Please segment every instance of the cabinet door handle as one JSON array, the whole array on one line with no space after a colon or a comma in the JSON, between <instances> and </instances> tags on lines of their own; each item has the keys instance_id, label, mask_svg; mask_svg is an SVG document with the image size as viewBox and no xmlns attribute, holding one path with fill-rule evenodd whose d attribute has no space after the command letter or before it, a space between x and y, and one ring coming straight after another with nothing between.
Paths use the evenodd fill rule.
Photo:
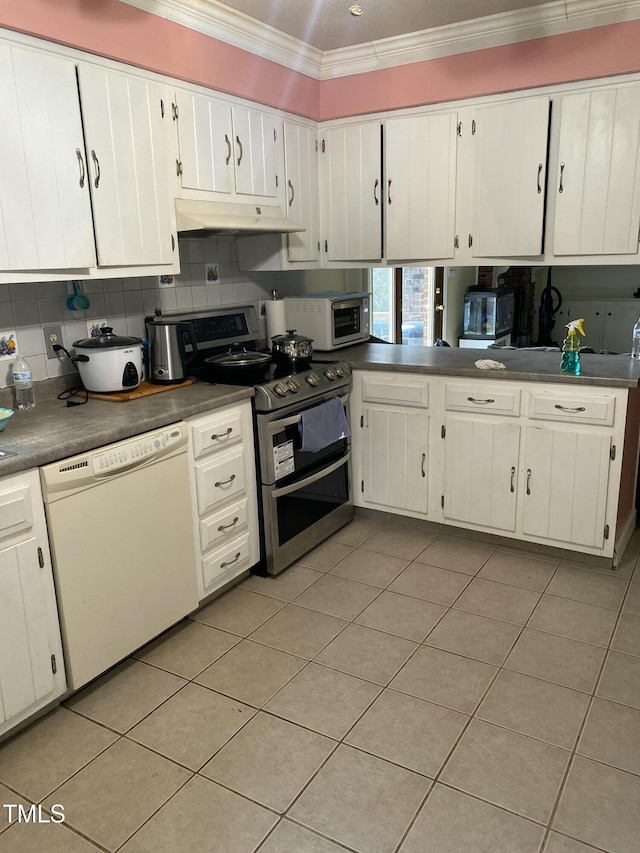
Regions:
<instances>
[{"instance_id":1,"label":"cabinet door handle","mask_svg":"<svg viewBox=\"0 0 640 853\"><path fill-rule=\"evenodd\" d=\"M467 400L475 404L491 404L496 401L492 398L480 399L469 396Z\"/></svg>"},{"instance_id":2,"label":"cabinet door handle","mask_svg":"<svg viewBox=\"0 0 640 853\"><path fill-rule=\"evenodd\" d=\"M540 180L543 167L543 163L539 163L538 167L537 178L537 191L539 195L542 191Z\"/></svg>"},{"instance_id":3,"label":"cabinet door handle","mask_svg":"<svg viewBox=\"0 0 640 853\"><path fill-rule=\"evenodd\" d=\"M388 204L391 205L392 201L391 197L391 193L390 193L392 181L390 178L388 181Z\"/></svg>"},{"instance_id":4,"label":"cabinet door handle","mask_svg":"<svg viewBox=\"0 0 640 853\"><path fill-rule=\"evenodd\" d=\"M425 468L426 454L422 452L421 461L421 474L422 478L426 478Z\"/></svg>"},{"instance_id":5,"label":"cabinet door handle","mask_svg":"<svg viewBox=\"0 0 640 853\"><path fill-rule=\"evenodd\" d=\"M231 523L225 525L223 524L218 526L218 531L221 532L230 528L234 527L237 523L240 517L236 516Z\"/></svg>"},{"instance_id":6,"label":"cabinet door handle","mask_svg":"<svg viewBox=\"0 0 640 853\"><path fill-rule=\"evenodd\" d=\"M98 188L101 175L100 166L98 158L94 150L92 148L91 153L92 159L94 163L96 171L96 176L94 180L94 187Z\"/></svg>"},{"instance_id":7,"label":"cabinet door handle","mask_svg":"<svg viewBox=\"0 0 640 853\"><path fill-rule=\"evenodd\" d=\"M295 193L294 188L290 180L288 180L288 186L290 189L291 193L289 201L289 207L291 207L293 203L295 197Z\"/></svg>"},{"instance_id":8,"label":"cabinet door handle","mask_svg":"<svg viewBox=\"0 0 640 853\"><path fill-rule=\"evenodd\" d=\"M219 439L227 437L233 432L233 428L232 427L228 427L226 431L220 434L215 433L211 435L211 440Z\"/></svg>"},{"instance_id":9,"label":"cabinet door handle","mask_svg":"<svg viewBox=\"0 0 640 853\"><path fill-rule=\"evenodd\" d=\"M562 411L574 413L585 412L586 408L582 406L573 408L560 405L555 403L554 408Z\"/></svg>"},{"instance_id":10,"label":"cabinet door handle","mask_svg":"<svg viewBox=\"0 0 640 853\"><path fill-rule=\"evenodd\" d=\"M235 480L236 476L237 475L233 474L227 480L221 481L216 481L214 485L216 486L214 487L220 487L224 485L227 485L231 483Z\"/></svg>"},{"instance_id":11,"label":"cabinet door handle","mask_svg":"<svg viewBox=\"0 0 640 853\"><path fill-rule=\"evenodd\" d=\"M243 146L241 140L240 140L238 135L236 135L236 142L239 147L240 152L237 161L237 165L240 166L242 158L243 158Z\"/></svg>"},{"instance_id":12,"label":"cabinet door handle","mask_svg":"<svg viewBox=\"0 0 640 853\"><path fill-rule=\"evenodd\" d=\"M76 154L80 171L79 187L84 188L85 178L85 167L84 162L80 148L76 148Z\"/></svg>"},{"instance_id":13,"label":"cabinet door handle","mask_svg":"<svg viewBox=\"0 0 640 853\"><path fill-rule=\"evenodd\" d=\"M515 466L511 466L510 477L510 492L512 493L515 491L514 484Z\"/></svg>"},{"instance_id":14,"label":"cabinet door handle","mask_svg":"<svg viewBox=\"0 0 640 853\"><path fill-rule=\"evenodd\" d=\"M237 552L234 558L231 560L220 564L220 568L224 568L233 564L238 561L241 555L241 552Z\"/></svg>"},{"instance_id":15,"label":"cabinet door handle","mask_svg":"<svg viewBox=\"0 0 640 853\"><path fill-rule=\"evenodd\" d=\"M530 488L531 470L532 469L528 468L526 474L527 472L526 490L526 494L529 495L531 494Z\"/></svg>"},{"instance_id":16,"label":"cabinet door handle","mask_svg":"<svg viewBox=\"0 0 640 853\"><path fill-rule=\"evenodd\" d=\"M374 186L373 195L376 206L379 205L379 200L377 196L377 191L379 184L379 179L375 178Z\"/></svg>"},{"instance_id":17,"label":"cabinet door handle","mask_svg":"<svg viewBox=\"0 0 640 853\"><path fill-rule=\"evenodd\" d=\"M564 190L563 181L564 174L565 164L564 162L561 163L560 174L559 189L559 193L563 193Z\"/></svg>"},{"instance_id":18,"label":"cabinet door handle","mask_svg":"<svg viewBox=\"0 0 640 853\"><path fill-rule=\"evenodd\" d=\"M225 140L227 147L227 156L225 160L225 165L229 165L230 160L231 158L232 150L231 143L227 134L225 134Z\"/></svg>"}]
</instances>

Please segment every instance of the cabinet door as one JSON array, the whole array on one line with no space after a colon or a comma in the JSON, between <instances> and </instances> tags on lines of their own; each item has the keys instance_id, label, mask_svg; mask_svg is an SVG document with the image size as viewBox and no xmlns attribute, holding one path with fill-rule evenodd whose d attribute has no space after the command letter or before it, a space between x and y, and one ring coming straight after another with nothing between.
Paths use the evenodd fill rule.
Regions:
<instances>
[{"instance_id":1,"label":"cabinet door","mask_svg":"<svg viewBox=\"0 0 640 853\"><path fill-rule=\"evenodd\" d=\"M363 467L364 498L369 503L426 514L428 507L428 443L429 417L426 413L379 407L364 407Z\"/></svg>"},{"instance_id":2,"label":"cabinet door","mask_svg":"<svg viewBox=\"0 0 640 853\"><path fill-rule=\"evenodd\" d=\"M511 532L515 530L520 427L511 423L502 423L467 418L447 417L445 424L444 514L446 520L462 522Z\"/></svg>"},{"instance_id":3,"label":"cabinet door","mask_svg":"<svg viewBox=\"0 0 640 853\"><path fill-rule=\"evenodd\" d=\"M181 171L181 187L188 189L226 193L231 193L234 187L233 136L230 105L206 96L192 92L180 90L176 93L177 115L177 123Z\"/></svg>"},{"instance_id":4,"label":"cabinet door","mask_svg":"<svg viewBox=\"0 0 640 853\"><path fill-rule=\"evenodd\" d=\"M419 116L387 120L385 124L385 179L386 183L385 216L385 256L389 259L417 259L450 258L454 256L455 224L456 138L457 115L452 113L447 115Z\"/></svg>"},{"instance_id":5,"label":"cabinet door","mask_svg":"<svg viewBox=\"0 0 640 853\"><path fill-rule=\"evenodd\" d=\"M95 251L82 128L77 90L75 63L39 52L0 44L0 99L3 115L3 126L0 135L0 270L36 270L81 268L95 265Z\"/></svg>"},{"instance_id":6,"label":"cabinet door","mask_svg":"<svg viewBox=\"0 0 640 853\"><path fill-rule=\"evenodd\" d=\"M612 302L604 304L604 325L602 343L602 350L620 353L629 353L631 348L633 328L640 314L640 300L626 301Z\"/></svg>"},{"instance_id":7,"label":"cabinet door","mask_svg":"<svg viewBox=\"0 0 640 853\"><path fill-rule=\"evenodd\" d=\"M568 95L562 98L557 183L554 189L555 217L553 236L553 255L606 254L637 254L640 219L640 182L638 172L640 164L640 85L606 91Z\"/></svg>"},{"instance_id":8,"label":"cabinet door","mask_svg":"<svg viewBox=\"0 0 640 853\"><path fill-rule=\"evenodd\" d=\"M30 539L20 544L0 551L0 723L9 721L21 712L36 705L49 696L53 698L63 692L64 682L58 691L54 669L62 666L59 635L51 641L51 616L57 621L56 603L52 588L44 582L51 577L40 565L36 539ZM55 666L51 655L55 655Z\"/></svg>"},{"instance_id":9,"label":"cabinet door","mask_svg":"<svg viewBox=\"0 0 640 853\"><path fill-rule=\"evenodd\" d=\"M303 224L306 228L306 232L292 233L287 236L288 248L288 258L289 262L313 261L319 258L319 179L318 150L316 134L311 128L285 121L284 129L286 190L287 196L287 217L293 221Z\"/></svg>"},{"instance_id":10,"label":"cabinet door","mask_svg":"<svg viewBox=\"0 0 640 853\"><path fill-rule=\"evenodd\" d=\"M595 548L603 548L611 440L610 435L596 431L592 432L529 427L526 431L524 460L523 505L522 529L524 534Z\"/></svg>"},{"instance_id":11,"label":"cabinet door","mask_svg":"<svg viewBox=\"0 0 640 853\"><path fill-rule=\"evenodd\" d=\"M327 236L326 256L329 261L381 260L382 254L381 177L381 126L379 122L369 122L364 124L333 128L326 131L323 143L326 160L324 208L324 218Z\"/></svg>"},{"instance_id":12,"label":"cabinet door","mask_svg":"<svg viewBox=\"0 0 640 853\"><path fill-rule=\"evenodd\" d=\"M238 194L254 196L275 197L277 193L276 144L278 140L277 122L273 117L255 110L232 106L233 135L235 163L235 189Z\"/></svg>"},{"instance_id":13,"label":"cabinet door","mask_svg":"<svg viewBox=\"0 0 640 853\"><path fill-rule=\"evenodd\" d=\"M478 109L475 115L474 216L474 230L471 236L473 257L539 256L542 252L549 115L549 97L539 97Z\"/></svg>"},{"instance_id":14,"label":"cabinet door","mask_svg":"<svg viewBox=\"0 0 640 853\"><path fill-rule=\"evenodd\" d=\"M80 91L88 158L99 266L122 266L170 264L173 260L171 202L166 165L165 122L170 122L164 88L150 81L88 65L80 65L79 70Z\"/></svg>"}]
</instances>

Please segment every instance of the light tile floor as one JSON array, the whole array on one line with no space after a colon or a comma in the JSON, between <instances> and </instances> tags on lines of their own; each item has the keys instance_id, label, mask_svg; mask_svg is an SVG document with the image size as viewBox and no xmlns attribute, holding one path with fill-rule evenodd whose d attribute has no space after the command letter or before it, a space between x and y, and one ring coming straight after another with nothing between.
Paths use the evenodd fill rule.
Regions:
<instances>
[{"instance_id":1,"label":"light tile floor","mask_svg":"<svg viewBox=\"0 0 640 853\"><path fill-rule=\"evenodd\" d=\"M0 810L0 853L91 853L99 850L129 853L394 853L586 853L593 850L638 853L640 846L640 571L633 576L640 548L640 530L636 531L618 572L594 569L577 557L564 561L511 548L388 525L361 516L277 578L250 577L0 747L0 804L38 804L44 822L56 803L64 807L65 823L8 823L6 809Z\"/></svg>"}]
</instances>

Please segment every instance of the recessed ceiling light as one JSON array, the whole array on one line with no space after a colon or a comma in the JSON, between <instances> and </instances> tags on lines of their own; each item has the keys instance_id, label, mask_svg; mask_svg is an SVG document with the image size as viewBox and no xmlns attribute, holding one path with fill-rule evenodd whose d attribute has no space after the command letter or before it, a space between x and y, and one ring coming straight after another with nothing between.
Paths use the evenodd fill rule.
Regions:
<instances>
[{"instance_id":1,"label":"recessed ceiling light","mask_svg":"<svg viewBox=\"0 0 640 853\"><path fill-rule=\"evenodd\" d=\"M356 4L353 4L349 9L350 14L357 17L362 15L364 11L364 9L360 6Z\"/></svg>"}]
</instances>

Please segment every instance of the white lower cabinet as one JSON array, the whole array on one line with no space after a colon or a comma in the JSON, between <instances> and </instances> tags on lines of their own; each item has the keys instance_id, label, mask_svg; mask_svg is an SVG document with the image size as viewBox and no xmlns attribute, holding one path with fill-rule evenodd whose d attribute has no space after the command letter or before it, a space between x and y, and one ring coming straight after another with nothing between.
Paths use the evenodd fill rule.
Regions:
<instances>
[{"instance_id":1,"label":"white lower cabinet","mask_svg":"<svg viewBox=\"0 0 640 853\"><path fill-rule=\"evenodd\" d=\"M443 513L446 522L475 524L488 528L513 532L515 528L520 436L520 427L514 422L503 423L493 420L466 419L454 416L445 418L444 490Z\"/></svg>"},{"instance_id":2,"label":"white lower cabinet","mask_svg":"<svg viewBox=\"0 0 640 853\"><path fill-rule=\"evenodd\" d=\"M381 373L356 373L354 377L354 397L359 410L351 422L356 425L353 437L355 500L356 505L404 510L422 517L428 512L429 462L429 381L421 378L405 375Z\"/></svg>"},{"instance_id":3,"label":"white lower cabinet","mask_svg":"<svg viewBox=\"0 0 640 853\"><path fill-rule=\"evenodd\" d=\"M640 392L617 388L506 381L498 383L393 372L355 371L352 420L355 493L356 505L536 543L612 558L624 549L635 523L635 477L637 465Z\"/></svg>"},{"instance_id":4,"label":"white lower cabinet","mask_svg":"<svg viewBox=\"0 0 640 853\"><path fill-rule=\"evenodd\" d=\"M186 420L189 426L192 501L194 509L194 533L198 566L197 575L200 601L231 583L259 561L259 544L256 482L251 404L248 400Z\"/></svg>"},{"instance_id":5,"label":"white lower cabinet","mask_svg":"<svg viewBox=\"0 0 640 853\"><path fill-rule=\"evenodd\" d=\"M38 470L33 470L0 480L0 736L55 700L65 692L66 684L58 616Z\"/></svg>"}]
</instances>

